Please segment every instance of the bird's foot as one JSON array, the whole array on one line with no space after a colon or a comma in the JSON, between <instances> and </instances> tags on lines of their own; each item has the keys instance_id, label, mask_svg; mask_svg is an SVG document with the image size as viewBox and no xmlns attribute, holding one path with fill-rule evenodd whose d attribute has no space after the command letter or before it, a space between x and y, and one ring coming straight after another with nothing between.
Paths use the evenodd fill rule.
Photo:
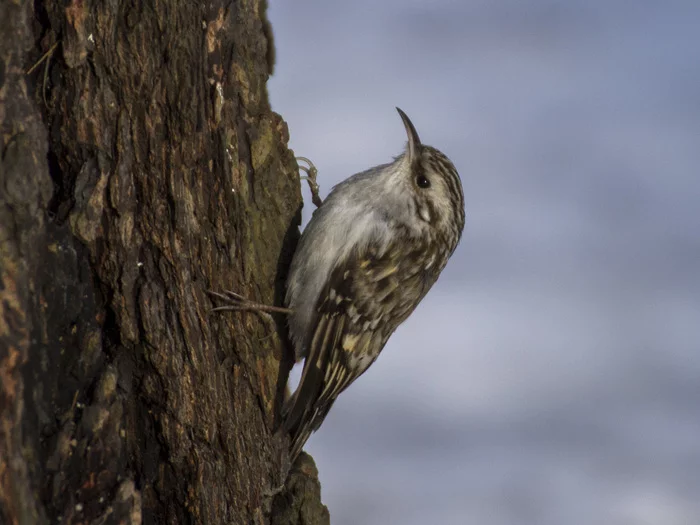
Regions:
<instances>
[{"instance_id":1,"label":"bird's foot","mask_svg":"<svg viewBox=\"0 0 700 525\"><path fill-rule=\"evenodd\" d=\"M280 313L288 315L293 312L291 309L269 305L252 301L237 293L230 291L217 292L210 290L206 292L226 304L213 308L212 311L249 311L259 313L270 320L272 320L271 313Z\"/></svg>"},{"instance_id":2,"label":"bird's foot","mask_svg":"<svg viewBox=\"0 0 700 525\"><path fill-rule=\"evenodd\" d=\"M301 161L307 163L308 167L298 163L298 168L306 173L307 175L300 178L307 181L312 195L312 201L317 208L321 206L323 202L319 194L320 189L317 180L318 171L314 164L307 157L296 157L297 162Z\"/></svg>"}]
</instances>

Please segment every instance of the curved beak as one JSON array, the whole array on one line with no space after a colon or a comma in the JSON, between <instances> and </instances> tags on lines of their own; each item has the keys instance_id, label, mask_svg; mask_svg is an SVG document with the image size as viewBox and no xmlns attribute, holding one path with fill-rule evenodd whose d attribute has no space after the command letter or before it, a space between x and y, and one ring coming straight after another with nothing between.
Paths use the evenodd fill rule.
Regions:
<instances>
[{"instance_id":1,"label":"curved beak","mask_svg":"<svg viewBox=\"0 0 700 525\"><path fill-rule=\"evenodd\" d=\"M408 144L407 148L409 160L410 163L413 163L417 156L418 149L421 144L417 131L409 118L400 108L396 107L396 109L401 117L408 137Z\"/></svg>"}]
</instances>

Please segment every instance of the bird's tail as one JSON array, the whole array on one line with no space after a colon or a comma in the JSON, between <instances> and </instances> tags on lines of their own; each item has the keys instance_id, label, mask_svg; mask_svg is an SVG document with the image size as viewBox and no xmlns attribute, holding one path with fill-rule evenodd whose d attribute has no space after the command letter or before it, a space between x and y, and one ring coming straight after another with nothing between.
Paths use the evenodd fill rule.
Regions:
<instances>
[{"instance_id":1,"label":"bird's tail","mask_svg":"<svg viewBox=\"0 0 700 525\"><path fill-rule=\"evenodd\" d=\"M317 430L330 410L332 403L320 408L313 408L304 403L299 397L300 389L298 389L286 401L283 407L282 413L283 417L283 426L285 431L289 433L291 439L290 456L290 461L293 463L301 452L305 444L313 432Z\"/></svg>"}]
</instances>

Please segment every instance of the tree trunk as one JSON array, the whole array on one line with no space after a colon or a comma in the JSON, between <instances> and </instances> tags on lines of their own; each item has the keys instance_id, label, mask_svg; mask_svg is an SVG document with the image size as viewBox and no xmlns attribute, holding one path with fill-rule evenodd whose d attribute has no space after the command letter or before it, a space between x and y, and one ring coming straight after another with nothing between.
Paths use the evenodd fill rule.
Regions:
<instances>
[{"instance_id":1,"label":"tree trunk","mask_svg":"<svg viewBox=\"0 0 700 525\"><path fill-rule=\"evenodd\" d=\"M274 489L286 482L289 438L274 431L291 360L282 318L270 323L255 314L211 314L213 304L205 290L233 289L264 303L281 304L287 268L297 240L301 201L297 169L284 120L270 110L266 89L273 54L265 1L106 1L36 2L5 0L0 4L0 122L2 133L0 176L0 523L204 523L328 523L311 460L305 459L273 502Z\"/></svg>"}]
</instances>

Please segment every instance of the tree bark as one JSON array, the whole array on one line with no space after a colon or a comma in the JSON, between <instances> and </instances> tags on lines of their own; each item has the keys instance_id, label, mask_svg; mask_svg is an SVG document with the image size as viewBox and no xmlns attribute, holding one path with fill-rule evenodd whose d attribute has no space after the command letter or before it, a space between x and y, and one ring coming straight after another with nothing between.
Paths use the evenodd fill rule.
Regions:
<instances>
[{"instance_id":1,"label":"tree bark","mask_svg":"<svg viewBox=\"0 0 700 525\"><path fill-rule=\"evenodd\" d=\"M274 431L291 360L282 317L270 323L252 314L211 314L212 302L205 290L233 289L261 302L281 304L286 273L298 236L301 202L298 175L285 121L270 109L266 89L273 53L265 1L107 1L35 2L4 0L0 5L0 119L2 138L0 173L0 524L69 523L239 523L312 524L329 522L312 462L307 456L289 478L288 438ZM272 493L287 480L286 486L272 502Z\"/></svg>"}]
</instances>

